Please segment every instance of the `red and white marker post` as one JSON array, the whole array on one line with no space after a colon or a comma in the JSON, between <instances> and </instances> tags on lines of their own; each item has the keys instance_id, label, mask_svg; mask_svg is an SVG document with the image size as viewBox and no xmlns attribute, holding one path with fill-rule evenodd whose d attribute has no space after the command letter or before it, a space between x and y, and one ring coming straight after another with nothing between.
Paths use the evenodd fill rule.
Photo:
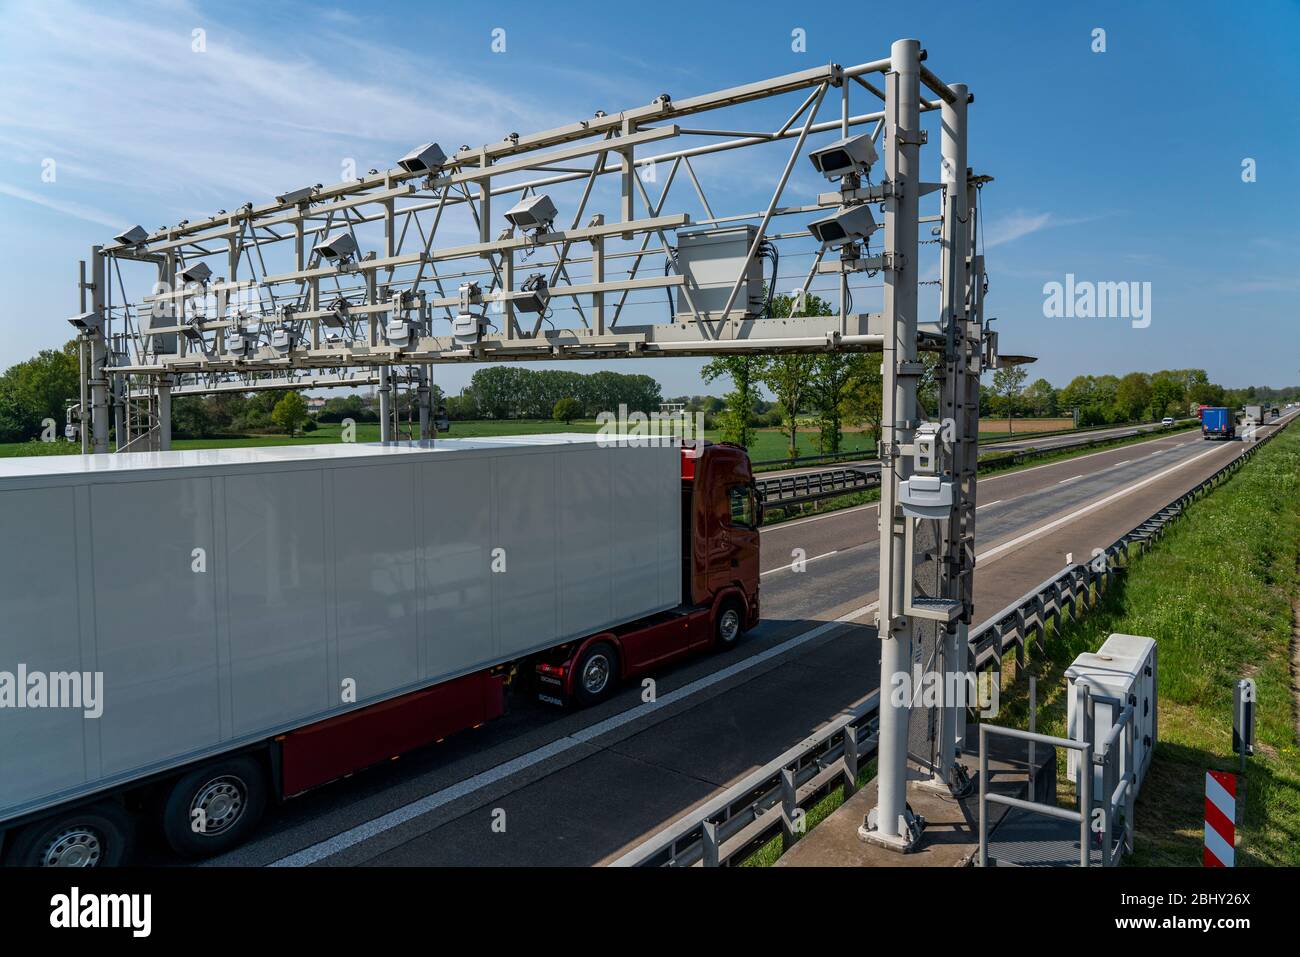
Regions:
<instances>
[{"instance_id":1,"label":"red and white marker post","mask_svg":"<svg viewBox=\"0 0 1300 957\"><path fill-rule=\"evenodd\" d=\"M1235 822L1236 776L1227 772L1207 771L1206 780L1205 821L1203 863L1205 867L1233 867L1235 856Z\"/></svg>"}]
</instances>

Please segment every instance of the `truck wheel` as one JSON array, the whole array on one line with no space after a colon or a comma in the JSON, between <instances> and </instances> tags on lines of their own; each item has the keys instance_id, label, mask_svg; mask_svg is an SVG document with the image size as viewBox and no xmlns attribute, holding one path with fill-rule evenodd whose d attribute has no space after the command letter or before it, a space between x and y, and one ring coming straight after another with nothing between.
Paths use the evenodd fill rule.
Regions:
<instances>
[{"instance_id":1,"label":"truck wheel","mask_svg":"<svg viewBox=\"0 0 1300 957\"><path fill-rule=\"evenodd\" d=\"M7 862L14 865L32 867L108 867L122 865L133 845L135 832L133 818L117 803L105 802L74 810L30 825L19 832L7 856Z\"/></svg>"},{"instance_id":2,"label":"truck wheel","mask_svg":"<svg viewBox=\"0 0 1300 957\"><path fill-rule=\"evenodd\" d=\"M241 843L257 825L266 806L267 790L265 774L257 762L247 757L235 757L210 764L190 772L179 779L172 787L163 805L162 826L168 844L179 854L195 858L216 855Z\"/></svg>"},{"instance_id":3,"label":"truck wheel","mask_svg":"<svg viewBox=\"0 0 1300 957\"><path fill-rule=\"evenodd\" d=\"M575 670L574 697L580 706L592 705L608 697L616 685L618 678L618 663L617 652L611 644L602 641L594 643L581 656Z\"/></svg>"},{"instance_id":4,"label":"truck wheel","mask_svg":"<svg viewBox=\"0 0 1300 957\"><path fill-rule=\"evenodd\" d=\"M742 608L737 601L728 601L721 606L715 622L715 647L722 649L733 647L739 640L744 630L744 620Z\"/></svg>"}]
</instances>

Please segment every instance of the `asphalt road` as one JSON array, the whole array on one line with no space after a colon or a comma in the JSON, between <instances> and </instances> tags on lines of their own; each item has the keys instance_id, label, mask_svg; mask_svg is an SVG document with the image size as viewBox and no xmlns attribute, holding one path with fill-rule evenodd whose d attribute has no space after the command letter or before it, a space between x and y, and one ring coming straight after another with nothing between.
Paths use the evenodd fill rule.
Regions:
<instances>
[{"instance_id":1,"label":"asphalt road","mask_svg":"<svg viewBox=\"0 0 1300 957\"><path fill-rule=\"evenodd\" d=\"M657 676L654 703L643 703L641 687L630 687L595 709L562 713L518 697L504 718L299 798L269 813L256 840L206 865L591 865L609 861L864 698L878 683L879 652L872 615L877 584L876 505L869 505L767 528L763 533L762 622L735 650L690 660ZM1242 443L1210 443L1186 433L979 480L976 621L999 610L1072 559L1082 561L1242 452ZM808 563L801 573L790 568L793 550L801 548ZM155 848L153 862L171 861Z\"/></svg>"},{"instance_id":2,"label":"asphalt road","mask_svg":"<svg viewBox=\"0 0 1300 957\"><path fill-rule=\"evenodd\" d=\"M1020 451L1027 448L1048 449L1070 445L1084 438L1091 439L1119 438L1156 430L1162 427L1157 423L1098 429L1038 437L1028 434L1002 440L987 441L980 444L980 456ZM762 472L760 477L767 478L821 471L832 468L844 468L864 466L879 466L879 460L875 458L860 459L812 466Z\"/></svg>"}]
</instances>

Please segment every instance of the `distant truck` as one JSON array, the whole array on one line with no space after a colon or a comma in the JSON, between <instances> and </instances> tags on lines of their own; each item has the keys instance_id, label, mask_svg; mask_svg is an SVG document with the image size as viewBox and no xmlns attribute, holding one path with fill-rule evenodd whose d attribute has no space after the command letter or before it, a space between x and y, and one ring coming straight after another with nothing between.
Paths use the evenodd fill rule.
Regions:
<instances>
[{"instance_id":1,"label":"distant truck","mask_svg":"<svg viewBox=\"0 0 1300 957\"><path fill-rule=\"evenodd\" d=\"M1244 423L1248 425L1252 424L1257 426L1264 423L1263 406L1259 405L1246 405L1243 410L1244 414Z\"/></svg>"},{"instance_id":2,"label":"distant truck","mask_svg":"<svg viewBox=\"0 0 1300 957\"><path fill-rule=\"evenodd\" d=\"M1206 407L1201 410L1201 419L1203 439L1212 440L1230 440L1236 438L1235 418L1231 410L1223 407Z\"/></svg>"},{"instance_id":3,"label":"distant truck","mask_svg":"<svg viewBox=\"0 0 1300 957\"><path fill-rule=\"evenodd\" d=\"M589 704L610 695L617 683L705 649L731 646L759 620L760 507L747 454L740 447L642 438L614 447L592 435L542 435L385 446L360 444L0 459L0 856L6 863L33 866L106 866L128 860L137 827L155 827L183 857L212 856L247 839L270 801L287 798L502 715L512 679L528 679L544 702Z\"/></svg>"}]
</instances>

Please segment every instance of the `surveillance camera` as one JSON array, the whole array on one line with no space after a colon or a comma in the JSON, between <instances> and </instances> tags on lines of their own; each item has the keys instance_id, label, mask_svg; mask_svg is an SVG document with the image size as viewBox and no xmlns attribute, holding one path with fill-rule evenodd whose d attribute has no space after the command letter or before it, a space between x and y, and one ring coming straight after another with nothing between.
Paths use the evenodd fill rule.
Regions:
<instances>
[{"instance_id":1,"label":"surveillance camera","mask_svg":"<svg viewBox=\"0 0 1300 957\"><path fill-rule=\"evenodd\" d=\"M89 332L98 330L102 324L100 314L92 311L83 313L76 316L72 317L67 320L72 326L80 332Z\"/></svg>"},{"instance_id":2,"label":"surveillance camera","mask_svg":"<svg viewBox=\"0 0 1300 957\"><path fill-rule=\"evenodd\" d=\"M545 275L541 273L534 273L527 278L521 286L521 292L530 293L526 297L515 300L515 308L521 312L542 314L546 309L549 298L548 284Z\"/></svg>"},{"instance_id":3,"label":"surveillance camera","mask_svg":"<svg viewBox=\"0 0 1300 957\"><path fill-rule=\"evenodd\" d=\"M276 202L283 204L297 205L307 202L315 194L317 187L313 186L302 187L276 196Z\"/></svg>"},{"instance_id":4,"label":"surveillance camera","mask_svg":"<svg viewBox=\"0 0 1300 957\"><path fill-rule=\"evenodd\" d=\"M437 143L428 143L414 149L399 160L397 165L404 171L410 173L425 173L432 174L441 168L446 160L446 156Z\"/></svg>"},{"instance_id":5,"label":"surveillance camera","mask_svg":"<svg viewBox=\"0 0 1300 957\"><path fill-rule=\"evenodd\" d=\"M355 240L348 230L340 230L327 238L313 248L314 252L331 261L345 259L356 253L358 247Z\"/></svg>"},{"instance_id":6,"label":"surveillance camera","mask_svg":"<svg viewBox=\"0 0 1300 957\"><path fill-rule=\"evenodd\" d=\"M480 342L487 326L486 316L472 313L459 313L452 322L453 337L458 344L465 345L471 345Z\"/></svg>"},{"instance_id":7,"label":"surveillance camera","mask_svg":"<svg viewBox=\"0 0 1300 957\"><path fill-rule=\"evenodd\" d=\"M841 208L831 215L811 221L808 225L809 232L820 242L830 248L837 248L846 244L867 238L880 226L875 221L869 206L864 205Z\"/></svg>"},{"instance_id":8,"label":"surveillance camera","mask_svg":"<svg viewBox=\"0 0 1300 957\"><path fill-rule=\"evenodd\" d=\"M414 324L405 320L391 320L386 324L385 333L386 339L389 345L404 347L414 344L416 336L416 330Z\"/></svg>"},{"instance_id":9,"label":"surveillance camera","mask_svg":"<svg viewBox=\"0 0 1300 957\"><path fill-rule=\"evenodd\" d=\"M114 237L114 242L127 246L134 246L142 243L149 237L147 232L141 225L135 225L124 231L120 234Z\"/></svg>"},{"instance_id":10,"label":"surveillance camera","mask_svg":"<svg viewBox=\"0 0 1300 957\"><path fill-rule=\"evenodd\" d=\"M278 352L285 353L292 351L298 340L297 332L290 326L281 326L273 330L271 336L271 344Z\"/></svg>"},{"instance_id":11,"label":"surveillance camera","mask_svg":"<svg viewBox=\"0 0 1300 957\"><path fill-rule=\"evenodd\" d=\"M209 280L212 274L211 268L201 261L181 271L181 279L186 283L195 283L204 284Z\"/></svg>"},{"instance_id":12,"label":"surveillance camera","mask_svg":"<svg viewBox=\"0 0 1300 957\"><path fill-rule=\"evenodd\" d=\"M869 133L840 139L826 146L810 151L809 157L814 167L828 179L834 181L849 173L862 173L869 169L877 160L877 153Z\"/></svg>"},{"instance_id":13,"label":"surveillance camera","mask_svg":"<svg viewBox=\"0 0 1300 957\"><path fill-rule=\"evenodd\" d=\"M513 225L527 231L533 230L544 231L552 224L558 212L551 199L544 193L523 199L505 214L506 219Z\"/></svg>"},{"instance_id":14,"label":"surveillance camera","mask_svg":"<svg viewBox=\"0 0 1300 957\"><path fill-rule=\"evenodd\" d=\"M226 351L231 354L241 356L248 354L252 350L254 343L251 337L242 330L236 330L226 336L225 343Z\"/></svg>"}]
</instances>

